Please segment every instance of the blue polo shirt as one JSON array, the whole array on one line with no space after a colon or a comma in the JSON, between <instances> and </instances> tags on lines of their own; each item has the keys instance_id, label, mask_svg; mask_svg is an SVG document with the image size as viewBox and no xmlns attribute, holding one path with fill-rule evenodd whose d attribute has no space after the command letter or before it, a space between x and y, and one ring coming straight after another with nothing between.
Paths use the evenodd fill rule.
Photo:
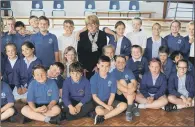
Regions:
<instances>
[{"instance_id":1,"label":"blue polo shirt","mask_svg":"<svg viewBox=\"0 0 195 127\"><path fill-rule=\"evenodd\" d=\"M36 56L40 59L41 59L42 62L44 66L48 67L54 63L55 61L55 52L58 52L59 51L58 47L58 43L57 38L54 34L48 32L46 35L43 35L39 32L37 33L33 35L32 35L30 40L35 46Z\"/></svg>"},{"instance_id":2,"label":"blue polo shirt","mask_svg":"<svg viewBox=\"0 0 195 127\"><path fill-rule=\"evenodd\" d=\"M101 77L100 77L99 73L95 73L91 78L90 80L91 88L91 92L92 94L96 94L98 98L102 101L106 101L110 98L110 94L113 93L115 94L117 89L117 83L115 78L112 74L108 73L106 78L105 79Z\"/></svg>"},{"instance_id":3,"label":"blue polo shirt","mask_svg":"<svg viewBox=\"0 0 195 127\"><path fill-rule=\"evenodd\" d=\"M123 72L122 72L115 68L112 73L113 73L113 74L117 80L124 79L128 84L131 80L135 79L135 77L133 73L130 69L126 68L125 68Z\"/></svg>"},{"instance_id":4,"label":"blue polo shirt","mask_svg":"<svg viewBox=\"0 0 195 127\"><path fill-rule=\"evenodd\" d=\"M8 84L2 81L1 82L1 106L6 105L8 103L14 103L14 97L12 93L12 91Z\"/></svg>"},{"instance_id":5,"label":"blue polo shirt","mask_svg":"<svg viewBox=\"0 0 195 127\"><path fill-rule=\"evenodd\" d=\"M20 56L22 56L22 53L21 50L22 52L21 48L22 44L26 41L29 41L30 39L30 35L22 35L18 33L16 33L13 37L13 43L15 43L16 44L18 56L22 57Z\"/></svg>"},{"instance_id":6,"label":"blue polo shirt","mask_svg":"<svg viewBox=\"0 0 195 127\"><path fill-rule=\"evenodd\" d=\"M182 50L186 49L184 47L183 35L182 37L179 33L177 37L175 37L171 34L167 35L164 39L168 42L167 43L169 49L169 53L171 53L175 51L181 51L183 54L184 51Z\"/></svg>"},{"instance_id":7,"label":"blue polo shirt","mask_svg":"<svg viewBox=\"0 0 195 127\"><path fill-rule=\"evenodd\" d=\"M55 81L51 79L47 79L45 83L40 83L35 80L32 80L28 88L27 101L28 102L33 102L37 104L48 104L52 101L55 100L57 102L59 98L59 91L57 85Z\"/></svg>"},{"instance_id":8,"label":"blue polo shirt","mask_svg":"<svg viewBox=\"0 0 195 127\"><path fill-rule=\"evenodd\" d=\"M10 42L13 42L13 35L11 34L12 35L8 35L8 32L3 33L2 31L1 36L1 53L2 51L5 56L5 45Z\"/></svg>"},{"instance_id":9,"label":"blue polo shirt","mask_svg":"<svg viewBox=\"0 0 195 127\"><path fill-rule=\"evenodd\" d=\"M88 79L86 79L83 75L80 80L78 81L80 82L74 82L71 77L67 78L64 82L63 85L62 94L63 92L62 98L65 105L66 106L70 105L71 103L71 99L81 102L83 104L84 104L91 100L91 87L89 82Z\"/></svg>"}]
</instances>

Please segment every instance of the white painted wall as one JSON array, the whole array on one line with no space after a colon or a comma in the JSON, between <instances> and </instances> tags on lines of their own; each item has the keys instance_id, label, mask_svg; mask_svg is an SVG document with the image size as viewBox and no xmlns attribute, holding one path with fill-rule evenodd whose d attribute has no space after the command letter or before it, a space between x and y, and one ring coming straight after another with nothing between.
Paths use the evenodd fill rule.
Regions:
<instances>
[{"instance_id":1,"label":"white painted wall","mask_svg":"<svg viewBox=\"0 0 195 127\"><path fill-rule=\"evenodd\" d=\"M84 10L84 4L85 4L84 0L82 1L64 1L65 7L66 12L67 16L83 16ZM14 16L28 16L30 15L31 5L31 1L12 1L12 8L14 12ZM158 18L162 18L163 12L163 2L140 2L140 10L143 11L151 11L156 12L153 16L153 17ZM109 1L96 1L96 9L102 11L107 11L109 6ZM43 1L44 11L45 9L46 16L51 16L52 9L53 7L53 2L51 1ZM128 10L129 2L130 1L120 1L120 6L122 11L126 11ZM180 12L176 14L178 15L176 16L188 17L192 17L192 12ZM192 4L179 4L179 7L185 7L192 8ZM175 10L169 10L168 12L168 16L171 17L173 17L175 13ZM170 7L174 7L177 5L174 3L170 5ZM41 13L35 13L33 14L40 15L41 15ZM61 15L62 15L62 13L56 13L54 14ZM116 16L118 15L113 15Z\"/></svg>"}]
</instances>

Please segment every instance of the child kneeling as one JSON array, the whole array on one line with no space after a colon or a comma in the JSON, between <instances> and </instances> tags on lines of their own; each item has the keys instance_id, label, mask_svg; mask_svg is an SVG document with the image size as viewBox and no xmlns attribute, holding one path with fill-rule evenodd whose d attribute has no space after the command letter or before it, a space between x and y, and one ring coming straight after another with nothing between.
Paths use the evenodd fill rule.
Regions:
<instances>
[{"instance_id":1,"label":"child kneeling","mask_svg":"<svg viewBox=\"0 0 195 127\"><path fill-rule=\"evenodd\" d=\"M48 79L46 73L46 69L41 65L36 65L33 69L33 74L34 80L32 80L29 86L28 90L27 99L28 105L24 106L21 111L21 113L25 116L24 119L23 123L24 123L26 119L25 117L27 117L27 118L39 121L44 121L47 123L55 124L59 124L60 120L60 108L56 105L59 98L59 91L57 85L55 81L51 79Z\"/></svg>"}]
</instances>

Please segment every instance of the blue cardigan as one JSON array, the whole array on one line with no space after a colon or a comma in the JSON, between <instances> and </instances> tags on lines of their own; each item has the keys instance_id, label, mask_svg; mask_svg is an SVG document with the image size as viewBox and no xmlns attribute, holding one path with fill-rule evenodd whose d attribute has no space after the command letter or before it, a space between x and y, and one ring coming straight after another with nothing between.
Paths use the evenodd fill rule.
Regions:
<instances>
[{"instance_id":1,"label":"blue cardigan","mask_svg":"<svg viewBox=\"0 0 195 127\"><path fill-rule=\"evenodd\" d=\"M120 54L122 54L126 56L130 56L131 50L131 42L128 38L124 36L122 40L121 45ZM115 40L114 36L110 34L106 34L109 38L109 44L113 45L116 51L117 44L118 43L113 40ZM105 30L105 29L106 28L102 29Z\"/></svg>"},{"instance_id":2,"label":"blue cardigan","mask_svg":"<svg viewBox=\"0 0 195 127\"><path fill-rule=\"evenodd\" d=\"M152 37L151 37L147 39L146 49L145 50L144 55L147 59L148 61L152 59L152 48L156 48L154 47L152 47L153 41L152 42ZM161 46L167 46L167 41L161 37Z\"/></svg>"},{"instance_id":3,"label":"blue cardigan","mask_svg":"<svg viewBox=\"0 0 195 127\"><path fill-rule=\"evenodd\" d=\"M172 73L172 74L169 79L168 84L168 88L169 94L174 95L177 97L180 97L181 95L178 91L177 93L178 89L178 78L177 73ZM194 87L195 83L194 85L194 80L192 76L191 75L187 73L186 76L186 81L185 83L186 89L189 93L189 97L193 98L195 93Z\"/></svg>"},{"instance_id":4,"label":"blue cardigan","mask_svg":"<svg viewBox=\"0 0 195 127\"><path fill-rule=\"evenodd\" d=\"M152 77L151 72L148 72L144 74L140 85L140 91L143 95L145 98L150 97L149 93L151 94L155 94L154 97L155 100L164 95L166 91L167 87L167 81L165 75L162 73L160 73L156 81L155 85L153 85L153 81Z\"/></svg>"},{"instance_id":5,"label":"blue cardigan","mask_svg":"<svg viewBox=\"0 0 195 127\"><path fill-rule=\"evenodd\" d=\"M16 71L17 75L17 78L15 79L16 81L17 88L20 87L21 87L21 85L25 87L28 87L29 83L33 80L32 69L33 67L39 64L42 64L41 60L37 58L35 61L31 62L30 66L29 67L28 69L27 66L24 60L25 59L20 59L20 64L19 69L18 67ZM25 86L26 85L28 86Z\"/></svg>"},{"instance_id":6,"label":"blue cardigan","mask_svg":"<svg viewBox=\"0 0 195 127\"><path fill-rule=\"evenodd\" d=\"M12 69L11 64L8 58L5 58L4 65L3 73L4 71L3 76L3 81L10 85L17 85L17 82L16 84L15 80L17 77L16 71L19 67L20 69L20 59L18 58L15 63Z\"/></svg>"}]
</instances>

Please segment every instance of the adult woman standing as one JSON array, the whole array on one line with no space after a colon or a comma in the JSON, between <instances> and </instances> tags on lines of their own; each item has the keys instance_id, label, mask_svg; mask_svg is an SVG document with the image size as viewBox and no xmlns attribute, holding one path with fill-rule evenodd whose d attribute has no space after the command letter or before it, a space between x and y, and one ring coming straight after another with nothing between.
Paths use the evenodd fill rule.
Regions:
<instances>
[{"instance_id":1,"label":"adult woman standing","mask_svg":"<svg viewBox=\"0 0 195 127\"><path fill-rule=\"evenodd\" d=\"M98 61L98 59L102 53L102 49L107 43L106 33L102 32L104 31L99 30L99 20L97 16L93 15L90 15L86 17L85 22L87 30L81 33L80 34L80 40L78 43L77 49L78 53L79 62L83 63L84 73L89 80L92 75L93 75L96 70L97 70L96 65Z\"/></svg>"}]
</instances>

